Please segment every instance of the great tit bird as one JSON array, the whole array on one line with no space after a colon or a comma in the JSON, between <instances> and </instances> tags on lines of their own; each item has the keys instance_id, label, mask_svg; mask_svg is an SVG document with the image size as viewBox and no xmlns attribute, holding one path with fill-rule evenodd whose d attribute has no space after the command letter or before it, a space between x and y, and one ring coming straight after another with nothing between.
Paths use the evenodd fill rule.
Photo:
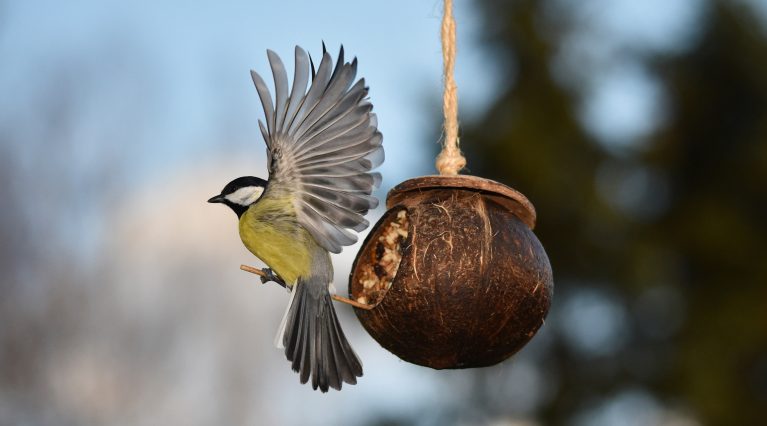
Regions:
<instances>
[{"instance_id":1,"label":"great tit bird","mask_svg":"<svg viewBox=\"0 0 767 426\"><path fill-rule=\"evenodd\" d=\"M367 98L368 90L363 79L355 81L358 60L344 62L342 46L335 68L323 44L323 56L316 71L311 59L303 49L295 47L295 74L290 92L286 70L280 58L272 50L267 53L275 83L276 101L274 105L267 85L257 72L250 71L264 110L266 123L258 121L266 144L269 176L268 181L255 177L240 177L227 184L221 192L207 201L228 205L239 216L239 233L245 246L268 266L274 280L283 282L291 292L288 306L274 343L281 348L304 384L311 378L313 388L325 392L330 388L340 390L343 383L355 384L362 375L362 365L343 333L331 301L333 270L329 253L341 253L342 247L358 241L350 229L359 232L370 226L364 215L379 203L371 193L381 183L381 175L370 171L383 162L382 136L377 127L377 119ZM307 92L310 69L312 80Z\"/></svg>"}]
</instances>

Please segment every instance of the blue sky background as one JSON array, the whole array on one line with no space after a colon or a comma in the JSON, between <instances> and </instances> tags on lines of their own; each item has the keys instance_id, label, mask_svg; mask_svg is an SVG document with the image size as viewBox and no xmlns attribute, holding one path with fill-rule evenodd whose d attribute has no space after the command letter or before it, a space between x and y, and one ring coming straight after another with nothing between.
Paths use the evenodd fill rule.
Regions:
<instances>
[{"instance_id":1,"label":"blue sky background","mask_svg":"<svg viewBox=\"0 0 767 426\"><path fill-rule=\"evenodd\" d=\"M11 68L5 67L0 77L6 101L22 99L40 88L40 82L52 79L50 62L62 63L78 71L74 78L103 84L93 96L93 116L79 124L84 132L112 119L123 103L137 102L142 109L126 113L144 129L126 129L136 133L131 144L138 147L138 176L156 177L156 172L211 156L236 156L249 149L261 156L263 150L255 121L262 113L247 70L253 69L268 75L267 47L279 53L290 64L294 45L299 45L319 56L323 39L334 54L343 42L348 55L356 55L360 61L359 75L365 77L384 133L388 156L393 159L382 170L389 184L404 178L430 172L432 168L424 153L431 143L439 114L441 55L438 34L441 5L433 1L414 6L412 2L321 2L299 1L273 2L13 2L6 6L4 36L0 41L0 51ZM478 18L467 2L459 2L460 59L458 70L463 108L474 109L491 101L496 77L487 53L474 47Z\"/></svg>"}]
</instances>

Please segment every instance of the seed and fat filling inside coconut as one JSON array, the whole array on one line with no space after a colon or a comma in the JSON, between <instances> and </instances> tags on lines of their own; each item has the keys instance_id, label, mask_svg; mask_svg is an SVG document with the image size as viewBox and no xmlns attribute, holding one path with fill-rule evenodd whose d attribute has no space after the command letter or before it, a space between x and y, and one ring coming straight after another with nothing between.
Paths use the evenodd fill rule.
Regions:
<instances>
[{"instance_id":1,"label":"seed and fat filling inside coconut","mask_svg":"<svg viewBox=\"0 0 767 426\"><path fill-rule=\"evenodd\" d=\"M397 213L394 219L387 223L375 242L374 250L370 250L369 260L362 265L359 281L361 289L357 302L372 305L378 304L391 286L393 280L397 273L402 257L402 245L408 236L408 224L407 211L403 209Z\"/></svg>"}]
</instances>

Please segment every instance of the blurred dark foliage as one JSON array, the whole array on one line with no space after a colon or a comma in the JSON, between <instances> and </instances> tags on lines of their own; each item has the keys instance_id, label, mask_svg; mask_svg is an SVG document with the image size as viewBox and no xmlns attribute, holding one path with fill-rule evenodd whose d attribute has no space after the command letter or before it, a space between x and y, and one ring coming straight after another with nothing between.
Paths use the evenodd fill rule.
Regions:
<instances>
[{"instance_id":1,"label":"blurred dark foliage","mask_svg":"<svg viewBox=\"0 0 767 426\"><path fill-rule=\"evenodd\" d=\"M687 405L702 424L760 424L767 415L767 43L749 9L727 1L713 2L702 24L702 36L685 52L643 58L653 72L661 78L671 107L664 125L641 148L617 154L596 142L577 120L578 95L560 86L552 77L552 59L565 34L541 23L547 2L483 0L488 43L504 64L503 74L516 75L482 119L463 125L462 137L471 173L498 180L524 192L539 211L536 233L548 251L555 276L555 311L558 297L586 283L603 287L624 302L630 314L625 346L611 357L581 357L570 349L560 334L540 361L542 368L555 370L559 384L555 397L543 405L540 418L544 424L564 424L592 400L608 397L623 388L646 388L662 403ZM640 171L653 177L633 210L618 209L597 189L600 170L615 170L614 176ZM671 288L681 298L654 300L647 309L637 309L638 297L656 284ZM667 309L653 309L670 301L670 309L685 313L683 323L675 333L652 333L653 327L662 329ZM616 179L617 193L633 190Z\"/></svg>"}]
</instances>

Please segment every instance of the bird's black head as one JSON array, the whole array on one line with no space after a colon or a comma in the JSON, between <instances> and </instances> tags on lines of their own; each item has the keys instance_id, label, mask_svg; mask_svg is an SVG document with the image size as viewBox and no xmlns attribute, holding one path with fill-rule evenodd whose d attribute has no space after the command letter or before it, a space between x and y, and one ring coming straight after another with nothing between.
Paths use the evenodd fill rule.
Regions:
<instances>
[{"instance_id":1,"label":"bird's black head","mask_svg":"<svg viewBox=\"0 0 767 426\"><path fill-rule=\"evenodd\" d=\"M240 217L248 208L260 198L267 186L267 181L257 177L247 176L238 178L228 183L221 192L220 194L213 197L208 200L209 203L222 203L228 206Z\"/></svg>"}]
</instances>

